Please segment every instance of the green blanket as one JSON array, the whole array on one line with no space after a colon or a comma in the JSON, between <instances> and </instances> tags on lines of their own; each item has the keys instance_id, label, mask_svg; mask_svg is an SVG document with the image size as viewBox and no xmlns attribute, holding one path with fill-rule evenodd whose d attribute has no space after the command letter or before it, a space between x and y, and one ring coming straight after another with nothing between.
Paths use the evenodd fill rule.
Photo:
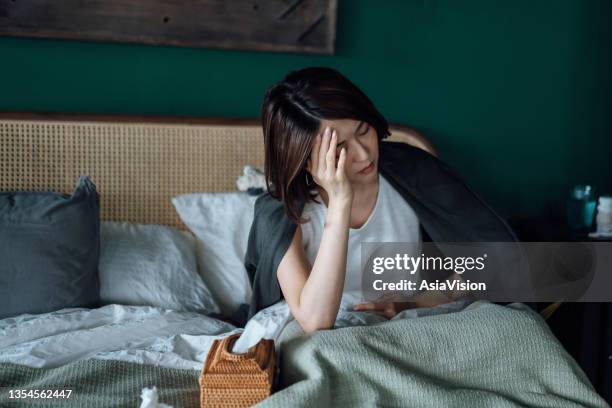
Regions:
<instances>
[{"instance_id":1,"label":"green blanket","mask_svg":"<svg viewBox=\"0 0 612 408\"><path fill-rule=\"evenodd\" d=\"M607 403L596 393L585 375L556 339L540 316L521 304L502 306L479 301L458 312L412 319L396 320L369 327L352 327L318 332L283 342L281 352L282 389L260 403L256 407L370 407L374 406L397 407L502 407L528 406L558 408L565 407L608 407Z\"/></svg>"},{"instance_id":2,"label":"green blanket","mask_svg":"<svg viewBox=\"0 0 612 408\"><path fill-rule=\"evenodd\" d=\"M0 407L73 407L78 408L99 407L103 408L118 407L140 407L142 388L157 386L160 402L182 408L199 407L199 396L198 371L166 368L120 361L96 359L86 359L55 368L32 368L20 365L5 363L0 363ZM65 389L73 389L69 398L40 399L10 399L9 391L16 389L30 390Z\"/></svg>"},{"instance_id":3,"label":"green blanket","mask_svg":"<svg viewBox=\"0 0 612 408\"><path fill-rule=\"evenodd\" d=\"M262 407L340 407L403 406L418 407L505 407L509 406L566 407L608 407L605 401L596 394L585 375L550 332L546 324L539 316L520 304L505 307L477 301L460 312L387 322L376 326L345 328L320 332L286 341L282 344L281 367L282 389L258 405ZM74 362L58 368L34 368L8 363L0 363L0 407L139 407L141 388L157 386L161 402L180 408L199 407L198 372L109 360L88 359ZM9 399L9 389L71 388L72 393L69 399ZM284 336L292 330L299 335L299 326L294 323L288 327Z\"/></svg>"}]
</instances>

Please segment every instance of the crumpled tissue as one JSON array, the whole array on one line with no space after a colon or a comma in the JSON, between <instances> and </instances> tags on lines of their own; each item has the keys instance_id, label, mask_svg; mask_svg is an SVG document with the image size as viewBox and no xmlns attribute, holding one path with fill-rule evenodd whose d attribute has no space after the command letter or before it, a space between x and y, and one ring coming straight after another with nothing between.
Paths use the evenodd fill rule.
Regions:
<instances>
[{"instance_id":1,"label":"crumpled tissue","mask_svg":"<svg viewBox=\"0 0 612 408\"><path fill-rule=\"evenodd\" d=\"M235 342L231 351L233 353L245 353L263 339L271 339L276 342L281 332L289 322L293 319L286 301L283 300L261 311L248 321L240 337ZM280 344L276 343L277 352Z\"/></svg>"},{"instance_id":2,"label":"crumpled tissue","mask_svg":"<svg viewBox=\"0 0 612 408\"><path fill-rule=\"evenodd\" d=\"M142 402L139 408L174 408L170 405L165 404L158 401L159 398L158 393L156 386L153 386L153 388L143 388L141 396Z\"/></svg>"},{"instance_id":3,"label":"crumpled tissue","mask_svg":"<svg viewBox=\"0 0 612 408\"><path fill-rule=\"evenodd\" d=\"M265 181L265 176L262 170L253 166L248 165L244 167L243 173L245 173L237 179L236 184L239 190L248 192L250 194L257 194L261 193L265 190L266 186Z\"/></svg>"}]
</instances>

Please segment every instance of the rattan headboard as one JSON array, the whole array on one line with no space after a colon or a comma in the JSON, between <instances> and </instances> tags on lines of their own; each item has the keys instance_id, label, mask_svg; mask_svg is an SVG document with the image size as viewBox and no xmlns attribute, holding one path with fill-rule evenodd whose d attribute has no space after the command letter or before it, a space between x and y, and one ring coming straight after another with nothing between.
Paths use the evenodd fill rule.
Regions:
<instances>
[{"instance_id":1,"label":"rattan headboard","mask_svg":"<svg viewBox=\"0 0 612 408\"><path fill-rule=\"evenodd\" d=\"M107 220L151 224L163 224L185 229L170 201L171 197L184 193L208 191L237 191L236 182L246 164L263 167L264 156L261 124L255 120L142 117L117 117L45 114L0 113L0 191L23 190L72 192L80 174L90 175L100 195L102 220ZM435 153L431 144L413 129L395 124L390 140L403 141Z\"/></svg>"}]
</instances>

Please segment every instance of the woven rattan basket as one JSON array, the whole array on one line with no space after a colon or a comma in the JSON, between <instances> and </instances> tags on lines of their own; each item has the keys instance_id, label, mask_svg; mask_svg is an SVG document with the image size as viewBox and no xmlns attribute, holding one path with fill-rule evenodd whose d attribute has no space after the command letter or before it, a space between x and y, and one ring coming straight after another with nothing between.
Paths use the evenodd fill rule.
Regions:
<instances>
[{"instance_id":1,"label":"woven rattan basket","mask_svg":"<svg viewBox=\"0 0 612 408\"><path fill-rule=\"evenodd\" d=\"M200 376L201 402L201 407L249 407L268 397L272 392L275 377L277 373L276 355L273 340L262 339L259 343L249 349L245 354L234 354L230 351L234 343L239 338L240 332L213 342Z\"/></svg>"}]
</instances>

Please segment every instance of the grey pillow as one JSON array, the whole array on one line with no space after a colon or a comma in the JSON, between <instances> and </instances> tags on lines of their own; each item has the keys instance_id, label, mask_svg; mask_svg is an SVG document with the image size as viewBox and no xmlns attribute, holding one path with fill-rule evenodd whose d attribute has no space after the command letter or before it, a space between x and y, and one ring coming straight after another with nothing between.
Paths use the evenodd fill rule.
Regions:
<instances>
[{"instance_id":1,"label":"grey pillow","mask_svg":"<svg viewBox=\"0 0 612 408\"><path fill-rule=\"evenodd\" d=\"M100 249L100 234L99 197L94 184L87 176L80 176L72 195L50 192L21 191L13 192L0 192L0 319L26 313L35 314L48 312L70 307L96 307L99 302L98 264Z\"/></svg>"}]
</instances>

